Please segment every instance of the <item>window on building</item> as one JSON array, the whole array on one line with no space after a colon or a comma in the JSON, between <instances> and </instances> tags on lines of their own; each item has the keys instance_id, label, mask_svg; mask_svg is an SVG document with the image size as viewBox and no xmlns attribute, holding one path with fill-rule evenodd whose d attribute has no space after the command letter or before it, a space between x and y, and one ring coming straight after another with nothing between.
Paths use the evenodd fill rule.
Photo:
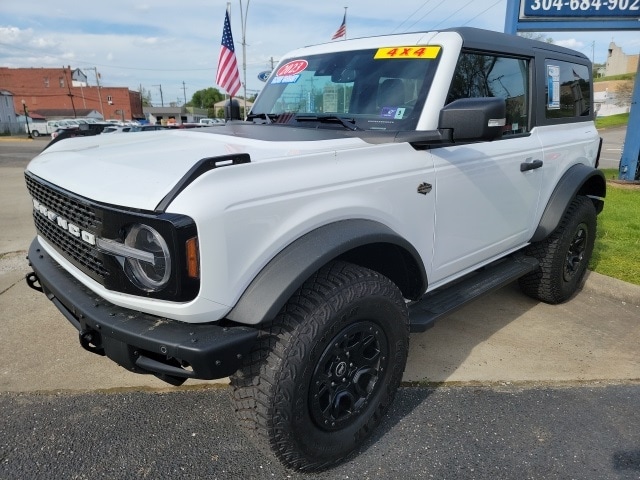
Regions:
<instances>
[{"instance_id":1,"label":"window on building","mask_svg":"<svg viewBox=\"0 0 640 480\"><path fill-rule=\"evenodd\" d=\"M108 95L107 98L107 102L112 103L113 103L113 100L111 95Z\"/></svg>"},{"instance_id":2,"label":"window on building","mask_svg":"<svg viewBox=\"0 0 640 480\"><path fill-rule=\"evenodd\" d=\"M494 97L504 98L506 102L506 124L503 132L503 136L525 133L529 131L528 121L529 99L529 61L525 59L514 58L485 54L467 52L461 54L456 69L447 101L447 104L459 98Z\"/></svg>"},{"instance_id":3,"label":"window on building","mask_svg":"<svg viewBox=\"0 0 640 480\"><path fill-rule=\"evenodd\" d=\"M64 77L59 77L59 85L60 87L64 87Z\"/></svg>"},{"instance_id":4,"label":"window on building","mask_svg":"<svg viewBox=\"0 0 640 480\"><path fill-rule=\"evenodd\" d=\"M49 81L49 77L44 77L44 84L45 88L49 88L50 84Z\"/></svg>"}]
</instances>

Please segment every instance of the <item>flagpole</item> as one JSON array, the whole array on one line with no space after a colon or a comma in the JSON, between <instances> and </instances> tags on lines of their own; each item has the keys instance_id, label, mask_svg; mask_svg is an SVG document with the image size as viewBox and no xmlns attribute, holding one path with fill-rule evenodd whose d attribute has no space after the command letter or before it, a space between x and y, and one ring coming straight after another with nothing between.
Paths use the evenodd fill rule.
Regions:
<instances>
[{"instance_id":1,"label":"flagpole","mask_svg":"<svg viewBox=\"0 0 640 480\"><path fill-rule=\"evenodd\" d=\"M244 113L245 119L247 114L247 100L246 77L246 23L247 19L250 0L247 0L246 8L243 12L242 4L242 0L239 0L240 6L242 37L243 61L243 74L244 108Z\"/></svg>"},{"instance_id":2,"label":"flagpole","mask_svg":"<svg viewBox=\"0 0 640 480\"><path fill-rule=\"evenodd\" d=\"M346 19L347 11L348 7L344 7L345 10L342 22L339 27L334 34L331 39L332 41L340 39L345 40L347 39L347 32Z\"/></svg>"},{"instance_id":3,"label":"flagpole","mask_svg":"<svg viewBox=\"0 0 640 480\"><path fill-rule=\"evenodd\" d=\"M225 89L229 96L228 112L224 115L227 117L233 117L233 98L240 89L242 84L232 35L230 17L230 2L227 2L227 9L225 12L225 17L217 71L216 76L216 84Z\"/></svg>"},{"instance_id":4,"label":"flagpole","mask_svg":"<svg viewBox=\"0 0 640 480\"><path fill-rule=\"evenodd\" d=\"M225 112L225 120L229 120L231 120L233 116L232 115L233 97L234 96L229 93L229 100L228 107ZM227 2L227 16L229 17L229 21L230 21L231 15L231 2ZM227 118L227 113L229 117L228 119Z\"/></svg>"},{"instance_id":5,"label":"flagpole","mask_svg":"<svg viewBox=\"0 0 640 480\"><path fill-rule=\"evenodd\" d=\"M345 11L344 15L345 29L345 33L344 40L348 39L347 38L347 34L346 21L347 11L348 7L346 6L344 7Z\"/></svg>"}]
</instances>

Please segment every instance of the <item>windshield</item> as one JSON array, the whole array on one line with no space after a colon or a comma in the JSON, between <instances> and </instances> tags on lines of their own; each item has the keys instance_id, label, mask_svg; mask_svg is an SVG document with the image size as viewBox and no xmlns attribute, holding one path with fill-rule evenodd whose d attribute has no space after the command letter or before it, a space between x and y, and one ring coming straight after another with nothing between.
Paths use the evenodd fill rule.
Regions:
<instances>
[{"instance_id":1,"label":"windshield","mask_svg":"<svg viewBox=\"0 0 640 480\"><path fill-rule=\"evenodd\" d=\"M278 68L270 77L247 118L255 122L285 124L318 128L348 128L352 130L411 130L415 128L440 56L440 46L414 46L410 47L394 47L354 51L336 52L283 60Z\"/></svg>"}]
</instances>

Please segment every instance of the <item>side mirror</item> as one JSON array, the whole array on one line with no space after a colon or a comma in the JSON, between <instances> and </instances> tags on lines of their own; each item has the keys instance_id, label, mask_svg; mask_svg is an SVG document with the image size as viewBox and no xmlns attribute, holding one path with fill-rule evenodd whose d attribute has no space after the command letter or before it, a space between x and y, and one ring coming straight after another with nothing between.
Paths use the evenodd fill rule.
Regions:
<instances>
[{"instance_id":1,"label":"side mirror","mask_svg":"<svg viewBox=\"0 0 640 480\"><path fill-rule=\"evenodd\" d=\"M451 129L453 141L466 141L483 140L488 141L501 137L506 121L506 102L503 98L491 97L481 97L477 98L465 98L456 100L441 109L439 119L439 129Z\"/></svg>"}]
</instances>

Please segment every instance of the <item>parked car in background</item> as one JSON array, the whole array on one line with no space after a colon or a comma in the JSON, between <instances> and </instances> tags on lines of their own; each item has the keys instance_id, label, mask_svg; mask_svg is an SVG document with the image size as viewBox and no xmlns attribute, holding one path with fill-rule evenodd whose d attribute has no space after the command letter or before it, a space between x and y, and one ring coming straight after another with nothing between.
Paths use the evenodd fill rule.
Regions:
<instances>
[{"instance_id":1,"label":"parked car in background","mask_svg":"<svg viewBox=\"0 0 640 480\"><path fill-rule=\"evenodd\" d=\"M104 129L101 134L116 133L125 133L130 132L133 127L129 126L119 125L117 125L113 124L115 125L110 125L104 128Z\"/></svg>"},{"instance_id":2,"label":"parked car in background","mask_svg":"<svg viewBox=\"0 0 640 480\"><path fill-rule=\"evenodd\" d=\"M108 133L124 133L135 132L148 131L161 130L169 128L161 125L125 125L121 126L113 125L108 125L102 132L103 134Z\"/></svg>"},{"instance_id":3,"label":"parked car in background","mask_svg":"<svg viewBox=\"0 0 640 480\"><path fill-rule=\"evenodd\" d=\"M60 128L63 128L76 125L77 127L78 123L72 124L68 120L60 119L58 120L51 120L44 122L38 122L30 121L28 127L25 123L25 131L29 131L33 137L39 137L43 135L52 134Z\"/></svg>"},{"instance_id":4,"label":"parked car in background","mask_svg":"<svg viewBox=\"0 0 640 480\"><path fill-rule=\"evenodd\" d=\"M163 130L167 129L167 127L160 125L138 125L136 126L132 126L130 131L132 132L151 131Z\"/></svg>"},{"instance_id":5,"label":"parked car in background","mask_svg":"<svg viewBox=\"0 0 640 480\"><path fill-rule=\"evenodd\" d=\"M89 117L77 117L79 118L50 120L45 122L41 121L30 121L29 126L29 130L34 137L50 134L52 139L56 137L61 129L76 128L80 125L93 125L103 123L102 121ZM27 129L26 124L25 126L25 132Z\"/></svg>"},{"instance_id":6,"label":"parked car in background","mask_svg":"<svg viewBox=\"0 0 640 480\"><path fill-rule=\"evenodd\" d=\"M171 124L167 125L167 128L176 129L195 128L199 128L211 126L211 125L197 123L193 123L183 122L184 123L176 124Z\"/></svg>"},{"instance_id":7,"label":"parked car in background","mask_svg":"<svg viewBox=\"0 0 640 480\"><path fill-rule=\"evenodd\" d=\"M203 118L205 119L200 119L198 123L202 125L212 126L215 125L223 125L226 123L224 119L218 118Z\"/></svg>"}]
</instances>

